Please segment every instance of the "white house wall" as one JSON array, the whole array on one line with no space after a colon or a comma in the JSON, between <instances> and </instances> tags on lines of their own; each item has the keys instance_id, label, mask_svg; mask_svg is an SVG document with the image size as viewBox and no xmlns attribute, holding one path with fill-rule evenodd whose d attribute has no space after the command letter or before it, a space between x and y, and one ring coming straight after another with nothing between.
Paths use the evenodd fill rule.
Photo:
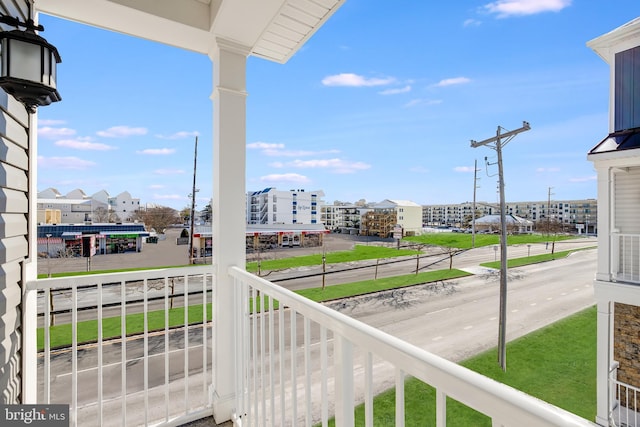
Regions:
<instances>
[{"instance_id":1,"label":"white house wall","mask_svg":"<svg viewBox=\"0 0 640 427\"><path fill-rule=\"evenodd\" d=\"M640 192L638 192L638 184L640 181L640 167L628 168L618 169L614 171L614 198L615 202L614 211L614 229L623 234L640 234L640 222L638 219L638 212L640 212Z\"/></svg>"},{"instance_id":2,"label":"white house wall","mask_svg":"<svg viewBox=\"0 0 640 427\"><path fill-rule=\"evenodd\" d=\"M23 402L22 387L22 309L22 290L21 285L24 281L26 259L29 255L28 244L28 226L27 219L29 211L29 161L30 147L28 130L29 124L29 117L24 107L0 89L0 152L2 164L0 171L0 352L0 401L4 404L14 404ZM22 0L0 0L0 12L5 15L13 16L25 21L29 16L27 3Z\"/></svg>"}]
</instances>

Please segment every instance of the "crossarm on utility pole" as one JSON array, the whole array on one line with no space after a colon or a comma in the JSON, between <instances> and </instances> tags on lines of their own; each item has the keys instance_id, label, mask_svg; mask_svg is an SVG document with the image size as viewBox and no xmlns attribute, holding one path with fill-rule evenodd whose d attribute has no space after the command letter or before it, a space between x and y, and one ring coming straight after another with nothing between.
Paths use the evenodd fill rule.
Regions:
<instances>
[{"instance_id":1,"label":"crossarm on utility pole","mask_svg":"<svg viewBox=\"0 0 640 427\"><path fill-rule=\"evenodd\" d=\"M490 138L484 140L479 142L471 139L471 147L476 148L480 146L486 145L493 142L497 142L503 139L509 138L514 136L522 132L530 130L530 125L528 121L523 121L523 126L515 130L504 133L500 133L500 134Z\"/></svg>"}]
</instances>

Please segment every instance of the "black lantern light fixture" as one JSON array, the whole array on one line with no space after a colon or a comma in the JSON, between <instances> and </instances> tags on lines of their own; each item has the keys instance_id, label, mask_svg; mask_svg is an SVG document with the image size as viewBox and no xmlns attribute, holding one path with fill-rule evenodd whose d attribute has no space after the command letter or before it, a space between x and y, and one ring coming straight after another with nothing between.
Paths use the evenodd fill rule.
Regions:
<instances>
[{"instance_id":1,"label":"black lantern light fixture","mask_svg":"<svg viewBox=\"0 0 640 427\"><path fill-rule=\"evenodd\" d=\"M0 23L16 27L13 31L0 31L0 86L9 94L25 105L28 111L35 112L37 106L45 106L62 99L56 87L56 65L61 62L61 58L55 46L49 44L47 40L35 33L36 29L43 32L44 28L40 25L36 25L30 18L26 23L10 16L0 15ZM23 26L26 30L21 30L17 28Z\"/></svg>"}]
</instances>

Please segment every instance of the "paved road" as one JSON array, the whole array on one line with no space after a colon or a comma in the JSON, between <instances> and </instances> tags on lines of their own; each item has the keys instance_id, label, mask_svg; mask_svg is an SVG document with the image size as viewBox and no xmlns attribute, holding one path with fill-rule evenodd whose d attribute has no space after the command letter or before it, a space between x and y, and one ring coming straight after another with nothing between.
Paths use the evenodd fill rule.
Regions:
<instances>
[{"instance_id":1,"label":"paved road","mask_svg":"<svg viewBox=\"0 0 640 427\"><path fill-rule=\"evenodd\" d=\"M371 260L342 264L327 265L327 273L324 280L326 286L370 279L395 276L415 273L417 267L421 271L448 269L451 261L448 253L439 248L427 248L418 263L414 256L395 259L380 260L376 270L376 260ZM292 269L276 272L263 272L263 277L291 290L322 286L321 266L312 266ZM497 258L494 246L486 246L460 252L454 256L451 264L453 268L476 271L481 263L493 261ZM551 253L552 246L544 243L508 246L507 255L509 259ZM596 239L592 237L561 242L557 242L555 246L555 252L573 249L595 247L597 243ZM302 275L306 277L300 278L295 278Z\"/></svg>"},{"instance_id":2,"label":"paved road","mask_svg":"<svg viewBox=\"0 0 640 427\"><path fill-rule=\"evenodd\" d=\"M496 275L478 275L431 286L422 286L400 291L388 292L375 297L352 298L333 305L337 310L450 360L459 361L497 344L498 282ZM511 340L594 304L592 287L596 258L596 250L587 250L576 253L565 259L524 267L511 271L513 277L509 280L507 331L507 339ZM141 340L127 342L127 367L130 391L139 391L143 380L139 356L143 353ZM95 365L97 360L94 348L83 348L81 352L83 370L78 377L81 390L97 390ZM104 353L116 356L109 362L108 373L109 381L105 381L105 395L117 396L119 392L121 372L118 343L113 349L105 348ZM55 395L62 396L69 387L69 354L55 357L53 363ZM393 370L380 360L375 365L375 393L379 392L393 385ZM190 334L189 364L192 381L198 382L197 369L202 367L200 339ZM164 379L163 358L152 360L148 380L150 385L162 384ZM178 350L172 358L171 374L184 363L180 344L183 340L178 333L170 338L170 347ZM319 355L317 329L313 328L311 339L312 371L317 374ZM300 361L304 356L302 322L298 322L295 358ZM354 384L364 384L361 377L362 367L357 361L355 370L357 377ZM96 395L95 391L83 393L83 404L88 404ZM319 399L320 390L315 376L311 391ZM290 373L289 361L291 356L290 348L285 355L285 370ZM298 384L303 384L303 367L298 369ZM361 400L364 392L359 385L355 395ZM469 253L467 257L486 257L486 254ZM319 413L314 412L314 420L318 419ZM164 337L158 337L159 342L164 342ZM289 346L288 337L284 343Z\"/></svg>"}]
</instances>

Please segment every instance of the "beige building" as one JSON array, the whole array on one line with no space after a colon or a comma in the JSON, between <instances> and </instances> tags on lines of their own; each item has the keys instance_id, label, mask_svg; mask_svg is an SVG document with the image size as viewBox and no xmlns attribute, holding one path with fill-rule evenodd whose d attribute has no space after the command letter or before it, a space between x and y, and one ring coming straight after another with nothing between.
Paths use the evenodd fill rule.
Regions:
<instances>
[{"instance_id":1,"label":"beige building","mask_svg":"<svg viewBox=\"0 0 640 427\"><path fill-rule=\"evenodd\" d=\"M401 226L403 236L414 235L419 235L422 231L422 207L418 204L405 200L391 200L387 199L379 203L374 204L371 209L363 215L360 230L361 234L368 235L377 235L383 237L390 237L393 233L396 225Z\"/></svg>"}]
</instances>

